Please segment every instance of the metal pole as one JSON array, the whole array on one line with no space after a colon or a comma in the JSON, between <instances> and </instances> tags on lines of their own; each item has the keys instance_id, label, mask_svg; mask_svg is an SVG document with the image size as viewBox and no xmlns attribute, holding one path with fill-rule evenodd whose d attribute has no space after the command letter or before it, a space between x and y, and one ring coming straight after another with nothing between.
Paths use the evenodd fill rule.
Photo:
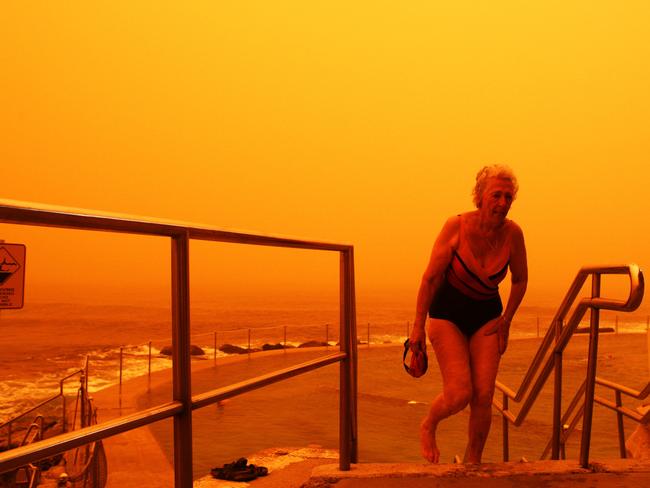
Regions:
<instances>
[{"instance_id":1,"label":"metal pole","mask_svg":"<svg viewBox=\"0 0 650 488\"><path fill-rule=\"evenodd\" d=\"M650 374L650 316L647 316L646 325L647 344L648 360L648 371Z\"/></svg>"},{"instance_id":2,"label":"metal pole","mask_svg":"<svg viewBox=\"0 0 650 488\"><path fill-rule=\"evenodd\" d=\"M370 322L368 322L367 329L367 346L369 349L370 345Z\"/></svg>"},{"instance_id":3,"label":"metal pole","mask_svg":"<svg viewBox=\"0 0 650 488\"><path fill-rule=\"evenodd\" d=\"M584 409L580 457L580 463L583 468L588 468L589 462L589 453L593 415L594 398L597 361L599 318L599 308L591 307L590 333L589 352L588 359ZM600 274L594 273L592 277L592 297L596 297L600 296Z\"/></svg>"},{"instance_id":4,"label":"metal pole","mask_svg":"<svg viewBox=\"0 0 650 488\"><path fill-rule=\"evenodd\" d=\"M351 381L352 390L351 401L351 463L358 463L358 424L357 420L358 416L357 411L358 381L358 345L357 336L356 313L355 277L354 268L354 251L352 247L347 255L348 269L348 299L349 303L348 312L349 317L348 321L351 339L350 343L352 356L351 367L352 376Z\"/></svg>"},{"instance_id":5,"label":"metal pole","mask_svg":"<svg viewBox=\"0 0 650 488\"><path fill-rule=\"evenodd\" d=\"M189 267L189 233L185 231L173 236L171 242L172 294L172 336L173 400L183 403L183 410L174 416L173 428L174 434L174 444L173 453L175 488L182 488L191 487L193 483L193 476L191 384L190 341Z\"/></svg>"},{"instance_id":6,"label":"metal pole","mask_svg":"<svg viewBox=\"0 0 650 488\"><path fill-rule=\"evenodd\" d=\"M325 337L326 346L329 347L329 324L326 324L325 327L326 330Z\"/></svg>"},{"instance_id":7,"label":"metal pole","mask_svg":"<svg viewBox=\"0 0 650 488\"><path fill-rule=\"evenodd\" d=\"M249 327L248 332L248 355L250 359L251 349L251 330Z\"/></svg>"},{"instance_id":8,"label":"metal pole","mask_svg":"<svg viewBox=\"0 0 650 488\"><path fill-rule=\"evenodd\" d=\"M502 421L503 443L503 461L505 462L509 461L509 430L508 420L505 414L509 407L509 398L507 394L503 392L503 408Z\"/></svg>"},{"instance_id":9,"label":"metal pole","mask_svg":"<svg viewBox=\"0 0 650 488\"><path fill-rule=\"evenodd\" d=\"M213 362L216 367L217 351L217 333L218 332L214 331L214 345Z\"/></svg>"},{"instance_id":10,"label":"metal pole","mask_svg":"<svg viewBox=\"0 0 650 488\"><path fill-rule=\"evenodd\" d=\"M85 369L85 386L86 392L88 392L89 372L89 357L87 354L86 358Z\"/></svg>"},{"instance_id":11,"label":"metal pole","mask_svg":"<svg viewBox=\"0 0 650 488\"><path fill-rule=\"evenodd\" d=\"M149 378L151 375L151 371L152 351L152 341L149 341L148 344L148 372Z\"/></svg>"},{"instance_id":12,"label":"metal pole","mask_svg":"<svg viewBox=\"0 0 650 488\"><path fill-rule=\"evenodd\" d=\"M346 353L346 358L340 362L340 402L339 425L339 469L343 471L350 471L350 464L357 461L356 382L356 319L354 281L354 266L353 249L351 248L340 253L340 345L341 351Z\"/></svg>"},{"instance_id":13,"label":"metal pole","mask_svg":"<svg viewBox=\"0 0 650 488\"><path fill-rule=\"evenodd\" d=\"M62 431L63 433L67 432L67 415L66 417L67 404L65 395L63 395L62 398Z\"/></svg>"},{"instance_id":14,"label":"metal pole","mask_svg":"<svg viewBox=\"0 0 650 488\"><path fill-rule=\"evenodd\" d=\"M82 428L87 426L86 421L86 397L84 385L85 379L82 372L80 380L80 398L81 396L80 405L80 427Z\"/></svg>"},{"instance_id":15,"label":"metal pole","mask_svg":"<svg viewBox=\"0 0 650 488\"><path fill-rule=\"evenodd\" d=\"M120 391L121 389L122 384L123 368L123 347L120 347L119 362L119 379Z\"/></svg>"},{"instance_id":16,"label":"metal pole","mask_svg":"<svg viewBox=\"0 0 650 488\"><path fill-rule=\"evenodd\" d=\"M617 335L619 331L619 324L618 315L616 315L615 318L615 331Z\"/></svg>"},{"instance_id":17,"label":"metal pole","mask_svg":"<svg viewBox=\"0 0 650 488\"><path fill-rule=\"evenodd\" d=\"M621 458L626 458L625 437L623 419L623 414L617 410L618 438L619 436L619 449ZM616 399L616 404L617 408L622 407L622 403L621 392L618 390L615 391Z\"/></svg>"},{"instance_id":18,"label":"metal pole","mask_svg":"<svg viewBox=\"0 0 650 488\"><path fill-rule=\"evenodd\" d=\"M561 425L562 391L562 352L556 349L553 351L554 363L554 391L553 414L552 446L551 459L556 460L560 459ZM555 328L555 338L556 348L561 332L562 326L560 321L556 321L553 325Z\"/></svg>"},{"instance_id":19,"label":"metal pole","mask_svg":"<svg viewBox=\"0 0 650 488\"><path fill-rule=\"evenodd\" d=\"M348 317L347 310L348 303L347 290L347 265L345 252L341 251L340 256L340 336L340 351L346 353L346 358L340 362L340 401L339 424L339 469L342 471L350 471L350 434L351 428L350 421L351 371L350 362L351 364L349 333L346 326Z\"/></svg>"},{"instance_id":20,"label":"metal pole","mask_svg":"<svg viewBox=\"0 0 650 488\"><path fill-rule=\"evenodd\" d=\"M286 353L287 341L287 327L285 324L284 329L284 349Z\"/></svg>"}]
</instances>

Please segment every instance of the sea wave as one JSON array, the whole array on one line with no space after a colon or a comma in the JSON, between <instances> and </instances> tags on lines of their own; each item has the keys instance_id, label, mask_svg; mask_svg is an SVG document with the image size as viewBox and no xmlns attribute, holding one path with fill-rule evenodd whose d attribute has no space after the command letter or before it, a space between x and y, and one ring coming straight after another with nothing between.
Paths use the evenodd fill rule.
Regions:
<instances>
[{"instance_id":1,"label":"sea wave","mask_svg":"<svg viewBox=\"0 0 650 488\"><path fill-rule=\"evenodd\" d=\"M104 346L68 348L59 347L54 356L49 349L40 355L32 353L0 362L5 377L0 381L0 423L28 409L37 403L58 394L61 388L60 382L63 377L85 368L87 360L89 374L88 383L90 393L119 384L120 378L120 362L122 381L170 368L172 364L171 358L161 354L162 348L171 344L170 339L117 346ZM220 359L230 355L220 350L226 342L244 349L261 349L266 344L284 344L288 347L297 347L309 340L323 342L329 334L328 346L337 347L338 337L334 326L307 326L303 328L292 325L288 339L284 338L284 326L252 329L250 343L247 328L218 331L218 343L215 349L214 333L203 333L192 336L192 343L202 348L204 354L194 359ZM358 342L362 345L402 344L406 338L406 322L393 322L388 323L372 324L370 328L370 343L368 344L368 327L360 326L358 330ZM533 338L545 334L547 326L540 325L550 321L539 320L534 316L523 315L514 323L510 334L513 339ZM601 322L601 327L618 327L619 333L646 333L647 321L637 318L633 320L619 321L610 316ZM75 395L79 380L70 379L64 383L64 394Z\"/></svg>"}]
</instances>

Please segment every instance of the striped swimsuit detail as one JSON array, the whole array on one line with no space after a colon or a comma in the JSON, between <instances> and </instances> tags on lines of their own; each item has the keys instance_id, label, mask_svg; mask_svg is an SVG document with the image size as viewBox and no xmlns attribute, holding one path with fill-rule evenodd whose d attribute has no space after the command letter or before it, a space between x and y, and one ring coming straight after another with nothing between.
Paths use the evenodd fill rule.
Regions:
<instances>
[{"instance_id":1,"label":"striped swimsuit detail","mask_svg":"<svg viewBox=\"0 0 650 488\"><path fill-rule=\"evenodd\" d=\"M451 261L447 269L444 281L433 300L429 312L430 317L451 321L468 337L490 320L499 316L503 309L498 290L498 284L505 278L509 265L509 250L510 246L504 243L495 259L491 260L488 268L484 268L475 257L464 234L464 216L460 216L459 237L458 249L454 250Z\"/></svg>"}]
</instances>

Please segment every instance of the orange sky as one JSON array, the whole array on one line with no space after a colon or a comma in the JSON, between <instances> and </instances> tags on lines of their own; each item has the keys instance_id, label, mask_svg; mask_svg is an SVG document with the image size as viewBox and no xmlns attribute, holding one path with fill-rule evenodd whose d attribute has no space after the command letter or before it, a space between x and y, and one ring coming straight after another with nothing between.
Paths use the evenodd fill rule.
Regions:
<instances>
[{"instance_id":1,"label":"orange sky","mask_svg":"<svg viewBox=\"0 0 650 488\"><path fill-rule=\"evenodd\" d=\"M650 145L650 3L597 1L315 2L277 0L237 2L15 2L4 5L0 23L0 160L3 166L3 198L199 222L216 226L355 244L358 295L412 300L435 236L447 216L472 209L470 194L476 171L484 164L501 161L514 167L522 188L510 214L525 230L531 275L526 303L558 302L581 264L638 262L645 269L650 262L650 204L647 197ZM19 228L2 225L0 238L28 245L27 285L36 295L68 286L87 290L99 284L131 289L168 285L168 243L162 239ZM337 261L334 254L198 245L193 245L192 283L205 294L228 289L336 292Z\"/></svg>"}]
</instances>

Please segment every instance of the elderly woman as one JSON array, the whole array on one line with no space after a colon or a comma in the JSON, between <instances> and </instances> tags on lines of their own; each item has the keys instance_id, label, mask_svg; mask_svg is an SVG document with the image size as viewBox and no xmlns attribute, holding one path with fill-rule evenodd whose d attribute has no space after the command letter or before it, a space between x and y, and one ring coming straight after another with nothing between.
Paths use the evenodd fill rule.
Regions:
<instances>
[{"instance_id":1,"label":"elderly woman","mask_svg":"<svg viewBox=\"0 0 650 488\"><path fill-rule=\"evenodd\" d=\"M428 313L429 319L426 331L435 352L442 376L443 390L434 400L428 414L422 422L420 431L422 454L429 462L438 462L440 454L435 437L437 425L442 420L470 405L469 436L464 462L479 464L491 424L491 405L500 357L506 350L510 325L514 315L524 296L527 285L527 258L522 230L515 222L506 218L518 189L517 180L511 169L500 165L485 166L477 175L472 197L478 209L449 218L435 241L429 263L423 275L417 299L416 317L410 338L411 348L426 351L425 321ZM510 267L512 287L504 311L498 291L498 284L506 275Z\"/></svg>"}]
</instances>

